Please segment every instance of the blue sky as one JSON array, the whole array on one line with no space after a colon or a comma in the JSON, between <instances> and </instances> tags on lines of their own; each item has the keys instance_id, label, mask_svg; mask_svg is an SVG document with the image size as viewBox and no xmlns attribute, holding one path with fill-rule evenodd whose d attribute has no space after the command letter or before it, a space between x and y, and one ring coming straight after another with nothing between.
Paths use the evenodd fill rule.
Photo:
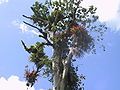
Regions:
<instances>
[{"instance_id":1,"label":"blue sky","mask_svg":"<svg viewBox=\"0 0 120 90\"><path fill-rule=\"evenodd\" d=\"M28 56L27 52L25 52L22 46L20 41L21 39L25 41L28 45L32 44L39 40L37 36L37 32L23 24L22 21L27 19L22 17L23 14L28 15L32 14L31 13L30 7L34 2L36 0L0 0L0 44L0 90L26 90L25 83L23 76L25 67L25 65L30 64L32 67L32 65L28 60ZM112 1L106 0L107 1L102 0L98 1L99 0L84 0L84 3L82 3L83 6L87 6L92 4L99 8L98 9L97 13L100 17L99 21L104 22L109 26L109 27L104 37L105 38L104 42L106 47L106 51L104 53L103 51L99 49L96 55L92 55L90 54L85 56L85 57L78 59L81 73L82 73L86 76L85 85L85 90L119 90L120 86L120 82L119 84L120 78L120 72L119 67L120 69L120 58L119 60L120 54L120 46L119 48L120 40L120 0L110 0ZM38 83L32 88L28 90L47 90L48 87L49 89L50 84L47 84L47 80L39 79ZM47 48L47 53L50 54L49 50Z\"/></svg>"}]
</instances>

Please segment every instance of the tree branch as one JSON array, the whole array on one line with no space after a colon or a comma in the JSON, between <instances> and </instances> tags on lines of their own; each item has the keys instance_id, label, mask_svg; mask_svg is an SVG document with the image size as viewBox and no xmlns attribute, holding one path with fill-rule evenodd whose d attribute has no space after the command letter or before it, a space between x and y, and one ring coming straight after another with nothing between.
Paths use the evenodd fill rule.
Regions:
<instances>
[{"instance_id":1,"label":"tree branch","mask_svg":"<svg viewBox=\"0 0 120 90\"><path fill-rule=\"evenodd\" d=\"M47 41L46 45L50 45L53 46L53 44L49 41L47 37L47 33L43 32L43 30L35 26L24 21L23 20L24 23L38 30L42 35L39 35L39 37L41 37Z\"/></svg>"},{"instance_id":2,"label":"tree branch","mask_svg":"<svg viewBox=\"0 0 120 90\"><path fill-rule=\"evenodd\" d=\"M37 17L37 21L41 21L45 23L48 23L48 21L43 19L39 17L38 19ZM34 18L26 16L27 15L24 15L22 16L26 18L34 21Z\"/></svg>"},{"instance_id":3,"label":"tree branch","mask_svg":"<svg viewBox=\"0 0 120 90\"><path fill-rule=\"evenodd\" d=\"M30 19L34 19L31 17L29 17L25 15L21 15L24 17Z\"/></svg>"},{"instance_id":4,"label":"tree branch","mask_svg":"<svg viewBox=\"0 0 120 90\"><path fill-rule=\"evenodd\" d=\"M44 45L48 45L53 46L53 45L48 39L46 34L46 36L44 35L45 36L40 35L38 36L46 40L47 43L43 43L45 42L41 43Z\"/></svg>"},{"instance_id":5,"label":"tree branch","mask_svg":"<svg viewBox=\"0 0 120 90\"><path fill-rule=\"evenodd\" d=\"M38 27L28 23L24 21L23 20L24 23L36 29L41 33L43 34L44 33L42 29L38 28Z\"/></svg>"},{"instance_id":6,"label":"tree branch","mask_svg":"<svg viewBox=\"0 0 120 90\"><path fill-rule=\"evenodd\" d=\"M22 39L21 42L25 50L29 53L30 53L30 49L28 48L27 47L23 41Z\"/></svg>"},{"instance_id":7,"label":"tree branch","mask_svg":"<svg viewBox=\"0 0 120 90\"><path fill-rule=\"evenodd\" d=\"M47 45L53 46L53 44L51 43L44 43L44 42L41 44L45 45L49 46Z\"/></svg>"},{"instance_id":8,"label":"tree branch","mask_svg":"<svg viewBox=\"0 0 120 90\"><path fill-rule=\"evenodd\" d=\"M22 39L21 42L25 50L27 51L28 49L24 42L23 41Z\"/></svg>"}]
</instances>

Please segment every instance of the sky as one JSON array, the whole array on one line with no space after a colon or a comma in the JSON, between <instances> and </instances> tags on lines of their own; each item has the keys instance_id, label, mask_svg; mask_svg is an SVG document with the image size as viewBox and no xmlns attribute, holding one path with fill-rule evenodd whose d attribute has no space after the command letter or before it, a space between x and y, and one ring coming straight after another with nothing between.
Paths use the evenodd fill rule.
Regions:
<instances>
[{"instance_id":1,"label":"sky","mask_svg":"<svg viewBox=\"0 0 120 90\"><path fill-rule=\"evenodd\" d=\"M39 41L39 38L37 37L38 33L34 30L23 23L26 19L22 17L23 13L25 15L31 15L32 13L30 9L30 6L36 1L34 0L0 0L0 52L0 90L27 90L27 87L25 85L24 70L26 65L30 65L32 68L32 62L31 64L28 60L28 56L29 56L27 52L25 52L20 41L20 40L24 40L28 46L29 45L33 44L37 41ZM108 29L105 34L104 38L104 42L106 49L105 53L102 50L98 49L97 54L94 55L90 54L85 55L83 58L79 58L79 63L76 65L79 65L80 73L84 74L86 76L85 85L85 90L119 90L120 86L120 82L119 84L120 78L120 69L119 71L120 65L120 59L119 61L120 53L120 46L119 48L120 40L120 0L83 0L85 1L81 4L86 7L93 5L97 7L98 8L97 13L100 16L99 21L106 24L108 27ZM28 89L29 90L48 90L49 86L52 86L46 81L48 80L40 78L37 82L34 87ZM46 49L48 54L51 54L49 50L50 49Z\"/></svg>"}]
</instances>

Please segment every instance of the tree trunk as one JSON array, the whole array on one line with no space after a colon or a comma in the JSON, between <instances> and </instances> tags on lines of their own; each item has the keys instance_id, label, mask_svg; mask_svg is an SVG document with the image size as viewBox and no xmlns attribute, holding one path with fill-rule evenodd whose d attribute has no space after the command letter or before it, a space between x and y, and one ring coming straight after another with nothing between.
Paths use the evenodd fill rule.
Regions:
<instances>
[{"instance_id":1,"label":"tree trunk","mask_svg":"<svg viewBox=\"0 0 120 90\"><path fill-rule=\"evenodd\" d=\"M68 56L64 61L61 57L61 55L62 53L58 51L60 50L55 50L57 51L54 51L53 60L52 64L53 68L52 67L53 71L53 83L54 87L53 85L53 90L68 90L66 86L67 86L66 80L67 82L68 78L67 80L68 77L67 76L69 68L71 65L71 61L73 54L72 56L72 52L69 52Z\"/></svg>"}]
</instances>

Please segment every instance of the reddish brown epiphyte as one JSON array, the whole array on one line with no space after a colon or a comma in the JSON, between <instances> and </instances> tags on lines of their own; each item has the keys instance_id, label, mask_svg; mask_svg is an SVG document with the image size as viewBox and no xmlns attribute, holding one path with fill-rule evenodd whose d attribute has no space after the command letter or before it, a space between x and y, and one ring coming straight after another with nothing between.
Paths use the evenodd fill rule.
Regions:
<instances>
[{"instance_id":1,"label":"reddish brown epiphyte","mask_svg":"<svg viewBox=\"0 0 120 90\"><path fill-rule=\"evenodd\" d=\"M78 25L73 25L72 28L76 29L74 30L79 30L80 28L80 26Z\"/></svg>"},{"instance_id":2,"label":"reddish brown epiphyte","mask_svg":"<svg viewBox=\"0 0 120 90\"><path fill-rule=\"evenodd\" d=\"M30 72L30 70L26 70L25 73L25 77L27 81L27 84L32 84L30 85L32 86L34 84L37 79L38 73L37 71L33 70ZM27 86L28 86L29 85L27 85Z\"/></svg>"},{"instance_id":3,"label":"reddish brown epiphyte","mask_svg":"<svg viewBox=\"0 0 120 90\"><path fill-rule=\"evenodd\" d=\"M76 34L78 31L83 32L84 31L84 27L80 25L76 24L78 25L73 25L71 28L70 32L72 33L70 34Z\"/></svg>"},{"instance_id":4,"label":"reddish brown epiphyte","mask_svg":"<svg viewBox=\"0 0 120 90\"><path fill-rule=\"evenodd\" d=\"M25 77L28 78L36 77L37 76L37 72L34 70L33 69L30 73L30 71L26 71L25 73Z\"/></svg>"}]
</instances>

